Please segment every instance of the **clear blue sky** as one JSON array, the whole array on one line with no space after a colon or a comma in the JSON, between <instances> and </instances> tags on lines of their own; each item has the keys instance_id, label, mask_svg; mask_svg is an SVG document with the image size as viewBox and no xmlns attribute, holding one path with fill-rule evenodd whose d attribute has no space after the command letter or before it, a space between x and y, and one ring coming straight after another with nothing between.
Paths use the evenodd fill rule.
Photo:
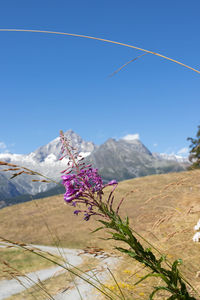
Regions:
<instances>
[{"instance_id":1,"label":"clear blue sky","mask_svg":"<svg viewBox=\"0 0 200 300\"><path fill-rule=\"evenodd\" d=\"M142 53L136 50L86 39L34 33L0 32L0 107L1 111L0 126L0 151L8 150L15 153L28 153L58 136L60 129L66 130L72 129L85 139L100 144L110 137L119 138L125 135L138 133L142 142L152 151L165 152L176 152L190 144L186 141L188 136L195 136L200 119L200 75L192 71L153 55L147 55L131 64L113 77L108 76L122 65ZM39 0L7 0L0 2L0 28L31 29L48 30L84 34L123 42L157 52L178 60L200 70L200 1L172 0L163 1L93 0Z\"/></svg>"}]
</instances>

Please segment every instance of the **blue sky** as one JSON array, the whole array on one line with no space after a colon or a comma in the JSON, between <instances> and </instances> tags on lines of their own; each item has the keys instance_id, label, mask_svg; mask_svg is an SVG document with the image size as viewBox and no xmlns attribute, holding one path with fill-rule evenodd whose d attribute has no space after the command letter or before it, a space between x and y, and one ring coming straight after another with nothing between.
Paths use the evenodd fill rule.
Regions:
<instances>
[{"instance_id":1,"label":"blue sky","mask_svg":"<svg viewBox=\"0 0 200 300\"><path fill-rule=\"evenodd\" d=\"M158 57L148 54L132 63L113 77L108 76L128 61L141 54L141 51L87 39L35 33L0 32L0 105L1 110L0 127L0 152L28 153L58 136L60 129L66 130L72 129L85 139L100 144L111 137L118 138L128 134L139 134L141 141L152 151L172 153L188 146L187 136L195 136L200 120L200 74ZM0 2L0 28L31 29L49 30L89 35L119 41L157 52L185 63L200 70L200 20L199 16L200 2L183 0L169 1L98 0L61 0L26 1L7 0Z\"/></svg>"}]
</instances>

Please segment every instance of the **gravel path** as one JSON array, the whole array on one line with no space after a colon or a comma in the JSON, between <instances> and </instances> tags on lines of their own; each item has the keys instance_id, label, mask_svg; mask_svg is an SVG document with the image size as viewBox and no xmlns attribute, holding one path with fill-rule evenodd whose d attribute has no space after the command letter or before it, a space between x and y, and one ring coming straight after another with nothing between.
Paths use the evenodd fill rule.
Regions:
<instances>
[{"instance_id":1,"label":"gravel path","mask_svg":"<svg viewBox=\"0 0 200 300\"><path fill-rule=\"evenodd\" d=\"M53 276L59 275L65 271L62 267L54 267L33 272L27 274L26 273L27 277L19 276L18 280L14 279L10 280L0 280L0 300L6 299L11 296L15 294L19 293L41 281L43 281ZM85 273L85 278L90 278L90 281L95 284L97 277L100 282L105 282L110 276L107 267L113 270L117 265L119 261L119 258L113 257L107 257L103 255L98 255L95 257L99 259L99 263L95 270ZM62 255L65 259L67 263L68 261L71 265L76 266L80 265L83 261L83 256L89 254L83 254L83 250L69 249L59 249L55 247L36 245L32 246L46 252L49 252L56 255ZM83 300L91 300L98 299L97 290L89 284L78 277L75 281L76 286L78 286L79 291L81 295ZM80 300L80 296L73 282L66 290L52 297L56 300ZM5 247L6 244L0 243L0 247Z\"/></svg>"},{"instance_id":2,"label":"gravel path","mask_svg":"<svg viewBox=\"0 0 200 300\"><path fill-rule=\"evenodd\" d=\"M93 272L89 271L84 275L88 275L89 278L90 276L90 282L91 282L98 285L96 279L98 278L98 282L105 283L109 278L110 280L111 276L107 269L109 267L112 271L115 269L119 262L119 258L113 257L108 257L108 258L101 260L97 268ZM94 300L99 299L99 294L98 290L88 283L80 279L76 279L75 281L76 285L77 286L83 300ZM65 291L53 296L54 300L79 300L81 299L78 292L76 287L74 285ZM84 277L87 278L87 276Z\"/></svg>"},{"instance_id":3,"label":"gravel path","mask_svg":"<svg viewBox=\"0 0 200 300\"><path fill-rule=\"evenodd\" d=\"M14 279L10 280L1 280L0 283L0 300L6 299L7 298L15 294L19 293L23 291L27 288L29 288L34 285L40 280L43 281L49 278L62 269L58 267L54 268L45 269L35 272L29 273L27 274L27 278L21 276L17 277L18 279L19 280Z\"/></svg>"},{"instance_id":4,"label":"gravel path","mask_svg":"<svg viewBox=\"0 0 200 300\"><path fill-rule=\"evenodd\" d=\"M19 280L14 279L10 280L1 280L0 283L0 300L6 299L7 298L13 295L21 292L27 288L29 288L39 281L43 281L53 276L60 275L64 268L56 266L58 267L54 267L33 272L26 274L28 278L21 276L17 277L18 279ZM82 257L78 256L81 252L80 250L72 249L61 249L59 250L55 247L44 246L34 245L34 247L38 248L38 249L59 255L61 252L63 257L65 257L66 262L68 262L74 266L76 266L80 265L83 261ZM0 246L1 247L5 247L2 242Z\"/></svg>"}]
</instances>

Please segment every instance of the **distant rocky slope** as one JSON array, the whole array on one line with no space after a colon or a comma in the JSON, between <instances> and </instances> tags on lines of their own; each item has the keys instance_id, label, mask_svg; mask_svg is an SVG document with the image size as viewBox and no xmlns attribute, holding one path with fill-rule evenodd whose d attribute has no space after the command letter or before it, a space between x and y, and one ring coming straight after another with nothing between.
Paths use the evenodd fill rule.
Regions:
<instances>
[{"instance_id":1,"label":"distant rocky slope","mask_svg":"<svg viewBox=\"0 0 200 300\"><path fill-rule=\"evenodd\" d=\"M140 140L136 139L122 139L118 140L110 139L103 144L99 146L94 145L94 143L84 141L81 137L71 130L68 130L65 134L67 138L71 141L72 146L76 148L86 159L99 169L99 171L105 181L115 179L119 181L123 180L147 175L181 171L185 170L188 164L187 161L180 161L175 157L170 158L159 154L153 154L144 146ZM59 137L57 138L33 152L29 154L25 155L5 153L0 154L0 161L4 161L20 165L41 173L55 180L60 181L60 172L66 167L67 161L66 159L59 161L61 145ZM36 183L31 181L31 176L21 175L11 180L9 172L0 172L0 208L7 205L19 202L13 199L25 194L33 195L44 192L55 187L55 184ZM39 179L35 175L33 179ZM25 197L22 197L23 201L25 201ZM9 202L5 200L9 198Z\"/></svg>"},{"instance_id":2,"label":"distant rocky slope","mask_svg":"<svg viewBox=\"0 0 200 300\"><path fill-rule=\"evenodd\" d=\"M146 176L152 174L158 174L172 172L177 172L185 170L187 164L173 159L169 160L164 158L158 155L157 157L150 152L142 143L142 142L136 139L131 140L127 140L121 139L117 141L113 139L109 139L102 145L94 151L93 151L89 157L88 157L99 170L100 174L102 175L105 180L110 180L114 178L119 181L136 177Z\"/></svg>"}]
</instances>

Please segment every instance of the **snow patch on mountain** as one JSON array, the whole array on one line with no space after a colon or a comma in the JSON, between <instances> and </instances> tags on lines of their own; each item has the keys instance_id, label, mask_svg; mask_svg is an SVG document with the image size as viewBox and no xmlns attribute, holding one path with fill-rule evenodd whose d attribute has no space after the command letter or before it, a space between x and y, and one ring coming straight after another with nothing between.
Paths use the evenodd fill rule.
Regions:
<instances>
[{"instance_id":1,"label":"snow patch on mountain","mask_svg":"<svg viewBox=\"0 0 200 300\"><path fill-rule=\"evenodd\" d=\"M189 161L188 157L186 157L172 153L173 154L161 153L152 153L154 157L158 159L165 160L174 161L182 163L189 163Z\"/></svg>"},{"instance_id":2,"label":"snow patch on mountain","mask_svg":"<svg viewBox=\"0 0 200 300\"><path fill-rule=\"evenodd\" d=\"M43 146L28 154L22 154L0 153L0 161L3 161L24 167L39 173L48 177L58 182L61 181L61 172L68 167L68 158L65 157L61 160L59 160L62 155L61 152L61 144L60 139L61 138L57 137L48 144ZM37 175L29 176L23 174L16 177L11 181L16 187L16 195L25 193L34 194L45 191L50 188L52 188L55 184L51 183L49 184L32 182L32 179L42 179L42 177ZM86 142L78 135L71 130L70 130L65 133L65 135L69 142L80 154L84 158L90 155L91 153L96 147L92 142ZM9 182L11 176L11 172L1 172L2 177L5 182Z\"/></svg>"},{"instance_id":3,"label":"snow patch on mountain","mask_svg":"<svg viewBox=\"0 0 200 300\"><path fill-rule=\"evenodd\" d=\"M104 144L97 146L90 142L84 141L81 137L71 130L69 130L64 134L69 142L83 158L87 157L86 163L92 163L94 167L98 168L105 182L114 179L119 181L135 177L143 176L147 175L181 171L186 169L188 163L188 159L180 155L171 155L164 153L156 153L152 154L139 139L139 134L129 134L118 140L112 139L107 140ZM3 161L21 166L37 172L46 176L60 183L62 173L60 173L68 167L68 158L64 157L61 161L60 158L62 155L60 138L58 137L49 143L28 154L22 154L0 153L0 161ZM36 194L48 190L56 185L52 183L33 182L32 179L42 179L42 177L36 175L32 176L28 176L24 174L17 176L10 181L11 172L0 172L0 200L2 200L23 194ZM181 154L185 153L186 149L181 149Z\"/></svg>"}]
</instances>

